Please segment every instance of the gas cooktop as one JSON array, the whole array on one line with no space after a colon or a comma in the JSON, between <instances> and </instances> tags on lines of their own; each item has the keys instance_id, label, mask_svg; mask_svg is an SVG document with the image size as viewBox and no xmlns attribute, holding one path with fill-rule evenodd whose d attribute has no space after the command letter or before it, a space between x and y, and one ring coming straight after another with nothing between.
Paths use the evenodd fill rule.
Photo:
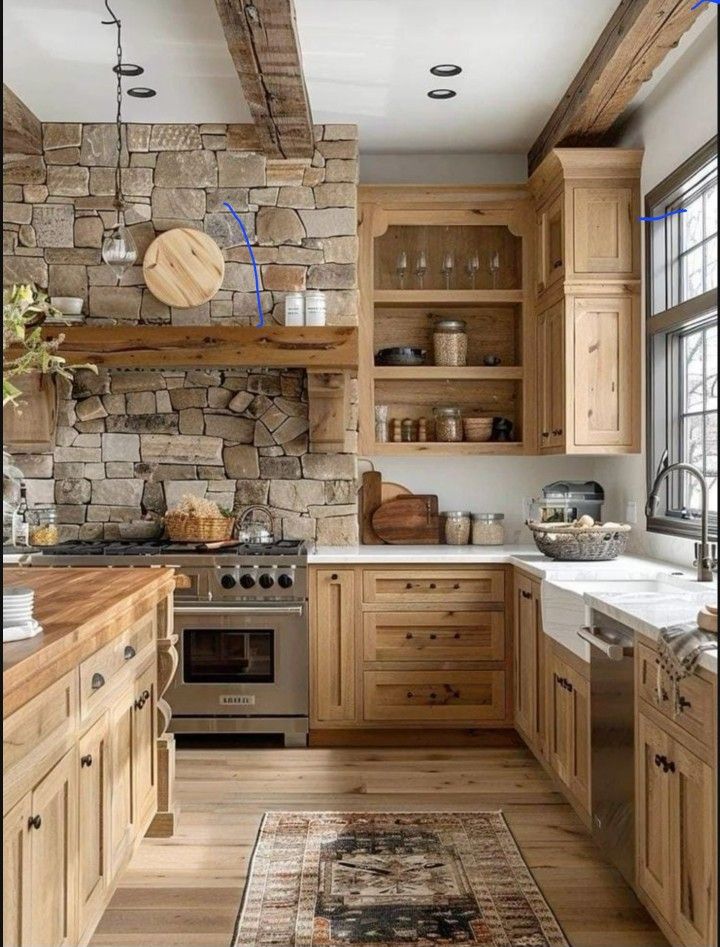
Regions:
<instances>
[{"instance_id":1,"label":"gas cooktop","mask_svg":"<svg viewBox=\"0 0 720 947\"><path fill-rule=\"evenodd\" d=\"M282 540L267 544L251 544L239 542L223 543L220 547L201 543L177 543L170 540L149 540L144 541L68 541L55 546L39 548L33 547L33 553L51 556L172 556L199 555L216 556L220 554L240 557L249 556L307 556L306 544L299 540Z\"/></svg>"}]
</instances>

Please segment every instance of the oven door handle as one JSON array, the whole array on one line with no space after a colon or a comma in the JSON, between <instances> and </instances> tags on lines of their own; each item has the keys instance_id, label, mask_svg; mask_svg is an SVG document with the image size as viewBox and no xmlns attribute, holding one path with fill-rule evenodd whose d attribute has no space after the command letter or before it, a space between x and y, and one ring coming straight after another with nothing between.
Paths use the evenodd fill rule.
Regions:
<instances>
[{"instance_id":1,"label":"oven door handle","mask_svg":"<svg viewBox=\"0 0 720 947\"><path fill-rule=\"evenodd\" d=\"M624 657L629 657L633 655L634 649L630 646L620 644L608 641L604 638L597 627L593 626L584 626L576 631L578 636L595 648L601 651L612 661L622 661Z\"/></svg>"},{"instance_id":2,"label":"oven door handle","mask_svg":"<svg viewBox=\"0 0 720 947\"><path fill-rule=\"evenodd\" d=\"M229 607L221 606L191 607L174 607L175 616L192 615L205 615L209 616L246 614L275 615L303 615L304 606L272 606L268 607L262 606L235 606Z\"/></svg>"}]
</instances>

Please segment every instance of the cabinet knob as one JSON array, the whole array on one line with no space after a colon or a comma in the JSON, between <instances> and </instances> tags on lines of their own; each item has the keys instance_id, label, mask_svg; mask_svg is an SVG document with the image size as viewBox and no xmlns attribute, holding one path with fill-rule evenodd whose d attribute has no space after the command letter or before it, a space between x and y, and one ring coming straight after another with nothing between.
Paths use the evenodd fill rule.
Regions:
<instances>
[{"instance_id":1,"label":"cabinet knob","mask_svg":"<svg viewBox=\"0 0 720 947\"><path fill-rule=\"evenodd\" d=\"M460 588L460 583L456 583L453 585L453 589L455 590L459 590Z\"/></svg>"},{"instance_id":2,"label":"cabinet knob","mask_svg":"<svg viewBox=\"0 0 720 947\"><path fill-rule=\"evenodd\" d=\"M407 700L408 699L412 699L415 696L413 692L409 691L408 691L406 695Z\"/></svg>"},{"instance_id":3,"label":"cabinet knob","mask_svg":"<svg viewBox=\"0 0 720 947\"><path fill-rule=\"evenodd\" d=\"M42 818L38 813L37 815L31 816L28 820L28 828L40 829L42 822Z\"/></svg>"},{"instance_id":4,"label":"cabinet knob","mask_svg":"<svg viewBox=\"0 0 720 947\"><path fill-rule=\"evenodd\" d=\"M331 580L333 581L337 581L338 579L338 574L336 573L332 573L331 576Z\"/></svg>"},{"instance_id":5,"label":"cabinet knob","mask_svg":"<svg viewBox=\"0 0 720 947\"><path fill-rule=\"evenodd\" d=\"M657 768L661 766L667 762L665 757L658 754L656 754L654 758L654 762Z\"/></svg>"},{"instance_id":6,"label":"cabinet knob","mask_svg":"<svg viewBox=\"0 0 720 947\"><path fill-rule=\"evenodd\" d=\"M130 660L135 657L136 653L135 648L131 645L127 645L124 650L124 658L126 661Z\"/></svg>"},{"instance_id":7,"label":"cabinet knob","mask_svg":"<svg viewBox=\"0 0 720 947\"><path fill-rule=\"evenodd\" d=\"M430 583L429 587L431 588L429 589L436 589L436 583Z\"/></svg>"},{"instance_id":8,"label":"cabinet knob","mask_svg":"<svg viewBox=\"0 0 720 947\"><path fill-rule=\"evenodd\" d=\"M91 754L88 754L81 757L80 760L81 767L88 767L92 766L93 758Z\"/></svg>"},{"instance_id":9,"label":"cabinet knob","mask_svg":"<svg viewBox=\"0 0 720 947\"><path fill-rule=\"evenodd\" d=\"M91 686L92 690L97 690L105 685L105 679L103 675L99 673L95 673L91 680Z\"/></svg>"},{"instance_id":10,"label":"cabinet knob","mask_svg":"<svg viewBox=\"0 0 720 947\"><path fill-rule=\"evenodd\" d=\"M407 582L405 588L408 590L412 589L412 584L411 582Z\"/></svg>"},{"instance_id":11,"label":"cabinet knob","mask_svg":"<svg viewBox=\"0 0 720 947\"><path fill-rule=\"evenodd\" d=\"M435 633L431 633L429 636L430 640L436 640L437 638L437 634Z\"/></svg>"},{"instance_id":12,"label":"cabinet knob","mask_svg":"<svg viewBox=\"0 0 720 947\"><path fill-rule=\"evenodd\" d=\"M437 699L437 695L435 692L431 692L429 696L431 700L435 700Z\"/></svg>"},{"instance_id":13,"label":"cabinet knob","mask_svg":"<svg viewBox=\"0 0 720 947\"><path fill-rule=\"evenodd\" d=\"M406 637L407 640L409 640L413 639L413 635L411 632L407 632L405 637Z\"/></svg>"},{"instance_id":14,"label":"cabinet knob","mask_svg":"<svg viewBox=\"0 0 720 947\"><path fill-rule=\"evenodd\" d=\"M692 703L683 696L679 696L679 708L681 712L688 708L692 708Z\"/></svg>"},{"instance_id":15,"label":"cabinet knob","mask_svg":"<svg viewBox=\"0 0 720 947\"><path fill-rule=\"evenodd\" d=\"M545 438L549 438L550 436L550 432L546 431L543 431L542 433L542 437Z\"/></svg>"},{"instance_id":16,"label":"cabinet knob","mask_svg":"<svg viewBox=\"0 0 720 947\"><path fill-rule=\"evenodd\" d=\"M461 636L462 635L458 632L457 631L454 635L454 639L456 640L460 640Z\"/></svg>"},{"instance_id":17,"label":"cabinet knob","mask_svg":"<svg viewBox=\"0 0 720 947\"><path fill-rule=\"evenodd\" d=\"M523 589L521 593L523 598L527 599L531 599L532 597L532 593L525 590L524 591Z\"/></svg>"}]
</instances>

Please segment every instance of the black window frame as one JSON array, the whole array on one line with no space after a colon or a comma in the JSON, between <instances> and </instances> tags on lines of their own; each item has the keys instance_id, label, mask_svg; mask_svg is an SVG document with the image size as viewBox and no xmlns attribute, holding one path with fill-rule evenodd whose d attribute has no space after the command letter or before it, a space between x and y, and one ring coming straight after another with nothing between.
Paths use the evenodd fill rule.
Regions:
<instances>
[{"instance_id":1,"label":"black window frame","mask_svg":"<svg viewBox=\"0 0 720 947\"><path fill-rule=\"evenodd\" d=\"M680 459L680 412L682 376L680 366L680 340L683 333L718 322L718 289L713 289L686 301L678 302L676 292L681 273L677 272L675 254L679 214L649 225L646 247L646 316L647 374L647 475L649 484L653 482L662 453L667 449L671 463ZM713 173L717 177L718 140L715 136L647 195L645 200L646 216L656 216L681 207L685 198L705 190ZM667 479L661 493L661 505L658 514L646 519L649 532L695 539L700 538L700 519L682 511L682 480L678 474ZM711 537L717 541L717 515L710 516Z\"/></svg>"}]
</instances>

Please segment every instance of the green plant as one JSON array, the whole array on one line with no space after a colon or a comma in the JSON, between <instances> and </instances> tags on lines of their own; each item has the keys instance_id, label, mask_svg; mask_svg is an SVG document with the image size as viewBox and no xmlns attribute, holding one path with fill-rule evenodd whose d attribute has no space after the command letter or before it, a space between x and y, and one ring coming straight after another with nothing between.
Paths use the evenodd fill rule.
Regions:
<instances>
[{"instance_id":1,"label":"green plant","mask_svg":"<svg viewBox=\"0 0 720 947\"><path fill-rule=\"evenodd\" d=\"M17 284L3 290L3 405L16 402L21 392L12 382L13 377L35 372L57 374L70 379L77 368L86 368L97 372L97 367L91 364L68 366L65 359L57 352L64 338L62 334L51 340L43 338L41 327L47 315L62 317L62 313L50 303L47 293L32 284Z\"/></svg>"}]
</instances>

